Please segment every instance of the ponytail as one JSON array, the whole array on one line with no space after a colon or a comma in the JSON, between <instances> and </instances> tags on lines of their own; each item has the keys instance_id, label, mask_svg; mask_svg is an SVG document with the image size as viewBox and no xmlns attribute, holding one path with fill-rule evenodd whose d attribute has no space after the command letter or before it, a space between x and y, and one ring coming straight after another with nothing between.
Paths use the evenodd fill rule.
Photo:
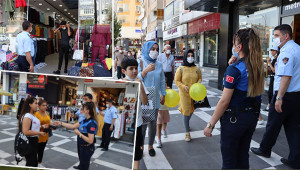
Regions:
<instances>
[{"instance_id":1,"label":"ponytail","mask_svg":"<svg viewBox=\"0 0 300 170\"><path fill-rule=\"evenodd\" d=\"M262 57L262 51L260 43L260 38L252 28L248 28L246 29L242 29L237 32L234 37L234 41L237 41L242 44L242 50L245 56L245 61L248 72L248 97L254 97L262 95L264 92L264 65Z\"/></svg>"}]
</instances>

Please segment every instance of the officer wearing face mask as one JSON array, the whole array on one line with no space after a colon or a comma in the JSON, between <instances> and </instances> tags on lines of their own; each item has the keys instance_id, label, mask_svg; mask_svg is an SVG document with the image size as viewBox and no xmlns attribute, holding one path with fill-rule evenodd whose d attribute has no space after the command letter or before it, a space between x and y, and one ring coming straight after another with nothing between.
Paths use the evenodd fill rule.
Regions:
<instances>
[{"instance_id":1,"label":"officer wearing face mask","mask_svg":"<svg viewBox=\"0 0 300 170\"><path fill-rule=\"evenodd\" d=\"M53 72L55 74L60 74L61 66L62 68L63 56L65 59L65 64L64 73L67 73L68 65L69 53L70 43L69 45L70 38L72 34L73 31L69 24L66 23L66 21L62 21L59 28L58 28L53 32L56 33L61 32L61 37L59 51L59 57L58 70Z\"/></svg>"},{"instance_id":2,"label":"officer wearing face mask","mask_svg":"<svg viewBox=\"0 0 300 170\"><path fill-rule=\"evenodd\" d=\"M171 88L172 88L173 81L175 73L175 60L173 56L172 54L171 56L171 46L169 45L165 45L164 49L164 53L160 54L158 57L157 61L161 62L163 66L163 70L166 78L167 78L167 86Z\"/></svg>"},{"instance_id":3,"label":"officer wearing face mask","mask_svg":"<svg viewBox=\"0 0 300 170\"><path fill-rule=\"evenodd\" d=\"M274 94L270 106L268 120L265 133L261 142L259 148L251 148L251 151L256 154L265 157L270 157L271 155L272 148L275 144L282 126L283 124L289 147L289 154L288 159L282 158L281 162L287 166L297 169L300 169L300 118L299 110L300 96L300 46L292 40L292 28L288 25L284 24L276 27L274 30L274 46L280 47L280 53L277 59L275 66Z\"/></svg>"},{"instance_id":4,"label":"officer wearing face mask","mask_svg":"<svg viewBox=\"0 0 300 170\"><path fill-rule=\"evenodd\" d=\"M16 39L17 43L17 48L18 56L17 63L19 67L19 71L26 72L34 72L34 64L32 58L35 54L34 43L31 37L30 38L30 33L32 30L32 24L28 21L24 21L22 25L24 31L18 34Z\"/></svg>"}]
</instances>

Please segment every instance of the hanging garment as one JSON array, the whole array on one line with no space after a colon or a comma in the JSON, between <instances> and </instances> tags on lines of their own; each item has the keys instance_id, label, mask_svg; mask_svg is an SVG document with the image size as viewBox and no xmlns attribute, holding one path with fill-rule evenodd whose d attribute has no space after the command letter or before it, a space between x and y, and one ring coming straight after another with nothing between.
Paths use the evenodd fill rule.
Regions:
<instances>
[{"instance_id":1,"label":"hanging garment","mask_svg":"<svg viewBox=\"0 0 300 170\"><path fill-rule=\"evenodd\" d=\"M110 26L108 25L95 25L93 31L91 39L92 45L92 62L95 62L99 55L99 57L101 62L104 61L106 55L108 55L108 52L106 48L107 45L111 45L111 37Z\"/></svg>"},{"instance_id":2,"label":"hanging garment","mask_svg":"<svg viewBox=\"0 0 300 170\"><path fill-rule=\"evenodd\" d=\"M22 7L26 7L27 6L25 0L15 0L15 7L17 8Z\"/></svg>"},{"instance_id":3,"label":"hanging garment","mask_svg":"<svg viewBox=\"0 0 300 170\"><path fill-rule=\"evenodd\" d=\"M13 3L13 0L6 0L5 8L5 12L14 12L15 10Z\"/></svg>"},{"instance_id":4,"label":"hanging garment","mask_svg":"<svg viewBox=\"0 0 300 170\"><path fill-rule=\"evenodd\" d=\"M45 25L49 25L49 15L45 14L44 17L44 23Z\"/></svg>"}]
</instances>

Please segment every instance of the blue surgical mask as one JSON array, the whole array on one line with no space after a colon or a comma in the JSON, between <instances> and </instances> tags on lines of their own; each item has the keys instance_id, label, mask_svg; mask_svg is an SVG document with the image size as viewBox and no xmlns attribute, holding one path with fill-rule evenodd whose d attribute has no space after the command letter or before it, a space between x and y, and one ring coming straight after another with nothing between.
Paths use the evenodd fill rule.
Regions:
<instances>
[{"instance_id":1,"label":"blue surgical mask","mask_svg":"<svg viewBox=\"0 0 300 170\"><path fill-rule=\"evenodd\" d=\"M236 52L233 50L236 48L232 47L232 55L238 59L239 59L239 55L238 52L240 51Z\"/></svg>"}]
</instances>

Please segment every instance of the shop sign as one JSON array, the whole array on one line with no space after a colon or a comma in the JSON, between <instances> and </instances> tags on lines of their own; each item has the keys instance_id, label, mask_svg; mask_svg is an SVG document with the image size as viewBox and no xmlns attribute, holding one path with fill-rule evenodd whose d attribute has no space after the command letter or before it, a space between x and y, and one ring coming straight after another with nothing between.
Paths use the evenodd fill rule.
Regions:
<instances>
[{"instance_id":1,"label":"shop sign","mask_svg":"<svg viewBox=\"0 0 300 170\"><path fill-rule=\"evenodd\" d=\"M220 13L215 13L210 15L209 15L198 19L188 23L188 35L191 35L196 34L202 32L213 30L220 29Z\"/></svg>"},{"instance_id":2,"label":"shop sign","mask_svg":"<svg viewBox=\"0 0 300 170\"><path fill-rule=\"evenodd\" d=\"M45 84L49 83L48 82L48 76L42 75L32 75L28 74L27 76L27 80L28 88L41 89L45 89Z\"/></svg>"},{"instance_id":3,"label":"shop sign","mask_svg":"<svg viewBox=\"0 0 300 170\"><path fill-rule=\"evenodd\" d=\"M179 15L171 19L167 20L163 22L163 28L164 30L162 31L165 31L171 28L173 28L179 25L180 25L180 16Z\"/></svg>"},{"instance_id":4,"label":"shop sign","mask_svg":"<svg viewBox=\"0 0 300 170\"><path fill-rule=\"evenodd\" d=\"M164 17L166 20L172 18L174 14L174 2L171 2L166 8L165 6L164 13Z\"/></svg>"},{"instance_id":5,"label":"shop sign","mask_svg":"<svg viewBox=\"0 0 300 170\"><path fill-rule=\"evenodd\" d=\"M182 24L184 25L181 25L175 28L173 28L167 31L164 31L163 34L164 41L167 40L173 39L176 38L187 35L187 24Z\"/></svg>"},{"instance_id":6,"label":"shop sign","mask_svg":"<svg viewBox=\"0 0 300 170\"><path fill-rule=\"evenodd\" d=\"M93 81L93 79L85 79L84 82L87 83L92 83Z\"/></svg>"},{"instance_id":7,"label":"shop sign","mask_svg":"<svg viewBox=\"0 0 300 170\"><path fill-rule=\"evenodd\" d=\"M288 4L283 6L282 11L282 15L292 14L296 14L300 13L300 2L293 2L295 3Z\"/></svg>"},{"instance_id":8,"label":"shop sign","mask_svg":"<svg viewBox=\"0 0 300 170\"><path fill-rule=\"evenodd\" d=\"M152 40L156 39L156 31L155 31L148 33L146 36L146 41Z\"/></svg>"}]
</instances>

